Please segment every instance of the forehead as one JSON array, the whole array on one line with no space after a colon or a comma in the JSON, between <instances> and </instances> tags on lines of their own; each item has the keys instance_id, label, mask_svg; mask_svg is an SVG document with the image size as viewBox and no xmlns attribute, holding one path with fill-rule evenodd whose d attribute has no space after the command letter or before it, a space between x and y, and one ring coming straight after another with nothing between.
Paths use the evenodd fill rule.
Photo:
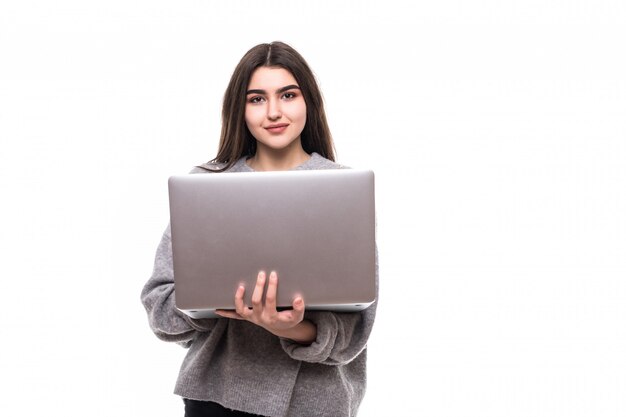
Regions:
<instances>
[{"instance_id":1,"label":"forehead","mask_svg":"<svg viewBox=\"0 0 626 417\"><path fill-rule=\"evenodd\" d=\"M292 74L286 69L278 67L258 67L252 74L248 87L248 89L262 89L272 91L291 84L298 85L298 84Z\"/></svg>"}]
</instances>

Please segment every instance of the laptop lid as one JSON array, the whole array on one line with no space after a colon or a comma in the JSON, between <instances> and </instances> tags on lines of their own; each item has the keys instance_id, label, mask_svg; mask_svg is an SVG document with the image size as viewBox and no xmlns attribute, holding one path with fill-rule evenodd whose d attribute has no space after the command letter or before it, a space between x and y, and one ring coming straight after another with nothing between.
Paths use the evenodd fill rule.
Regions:
<instances>
[{"instance_id":1,"label":"laptop lid","mask_svg":"<svg viewBox=\"0 0 626 417\"><path fill-rule=\"evenodd\" d=\"M375 235L374 174L371 170L333 169L328 170L218 173L177 175L169 178L170 213L176 305L179 310L195 318L216 317L214 309L234 309L234 295L238 285L243 284L246 289L244 299L249 307L258 271L276 271L278 276L277 306L288 308L297 295L303 296L307 310L356 311L367 307L375 300Z\"/></svg>"}]
</instances>

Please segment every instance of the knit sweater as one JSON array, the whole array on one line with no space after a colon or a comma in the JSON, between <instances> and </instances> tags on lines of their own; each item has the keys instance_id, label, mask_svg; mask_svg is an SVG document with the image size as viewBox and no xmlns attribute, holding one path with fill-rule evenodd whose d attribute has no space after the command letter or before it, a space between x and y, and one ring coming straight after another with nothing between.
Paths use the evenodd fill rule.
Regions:
<instances>
[{"instance_id":1,"label":"knit sweater","mask_svg":"<svg viewBox=\"0 0 626 417\"><path fill-rule=\"evenodd\" d=\"M175 297L170 229L168 225L158 248L152 275L141 293L141 300L147 312L150 326L158 338L167 341L176 342L189 349L180 370L174 393L185 398L216 402L227 408L265 416L280 417L323 417L355 416L366 389L366 344L373 326L377 302L360 312L342 313L323 311L305 311L305 319L314 323L317 329L316 340L309 345L302 345L288 339L278 337L258 326L246 321L223 318L209 319L193 319L175 309ZM313 153L310 159L294 170L336 169L344 167ZM243 156L227 172L254 172ZM191 173L207 173L212 164L204 164L193 169ZM378 289L378 261L376 256L376 285Z\"/></svg>"}]
</instances>

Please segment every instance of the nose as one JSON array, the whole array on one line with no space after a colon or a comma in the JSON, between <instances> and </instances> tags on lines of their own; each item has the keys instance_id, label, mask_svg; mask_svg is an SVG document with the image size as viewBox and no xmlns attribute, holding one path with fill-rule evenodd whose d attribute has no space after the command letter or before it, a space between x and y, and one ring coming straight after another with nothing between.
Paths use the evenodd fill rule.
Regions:
<instances>
[{"instance_id":1,"label":"nose","mask_svg":"<svg viewBox=\"0 0 626 417\"><path fill-rule=\"evenodd\" d=\"M280 104L279 100L275 99L270 99L268 103L267 115L268 119L273 120L277 120L281 118L282 117L282 113L280 108Z\"/></svg>"}]
</instances>

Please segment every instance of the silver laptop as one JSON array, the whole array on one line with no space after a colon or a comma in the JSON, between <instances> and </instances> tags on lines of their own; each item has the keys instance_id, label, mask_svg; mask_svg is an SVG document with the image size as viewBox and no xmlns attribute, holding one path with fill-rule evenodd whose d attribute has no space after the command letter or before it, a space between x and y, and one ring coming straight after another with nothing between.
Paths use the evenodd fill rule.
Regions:
<instances>
[{"instance_id":1,"label":"silver laptop","mask_svg":"<svg viewBox=\"0 0 626 417\"><path fill-rule=\"evenodd\" d=\"M176 175L169 178L169 194L176 307L193 318L216 317L215 309L234 309L234 295L238 285L243 284L246 289L244 300L248 307L259 270L278 272L277 305L282 308L290 308L295 296L302 295L307 310L356 311L366 308L375 300L375 221L374 174L371 170L333 169L315 170Z\"/></svg>"}]
</instances>

